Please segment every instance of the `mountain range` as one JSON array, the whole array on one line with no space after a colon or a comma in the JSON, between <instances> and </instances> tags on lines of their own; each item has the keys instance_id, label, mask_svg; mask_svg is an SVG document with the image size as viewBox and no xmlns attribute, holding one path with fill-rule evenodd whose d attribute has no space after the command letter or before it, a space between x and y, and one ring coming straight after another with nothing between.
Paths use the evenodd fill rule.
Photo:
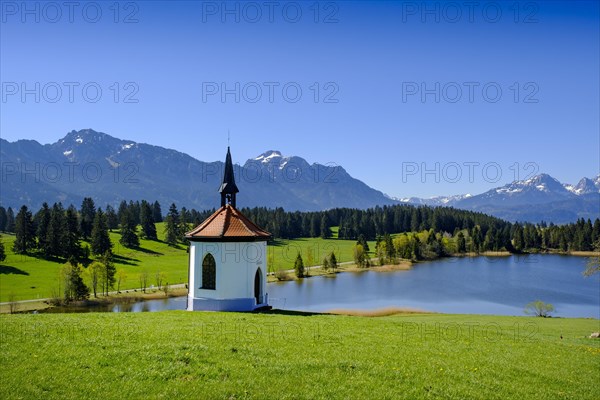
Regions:
<instances>
[{"instance_id":1,"label":"mountain range","mask_svg":"<svg viewBox=\"0 0 600 400\"><path fill-rule=\"evenodd\" d=\"M223 161L203 162L183 153L157 146L120 139L89 129L71 132L55 143L43 145L33 140L20 140L10 143L0 138L0 160L2 164L2 185L0 204L13 207L25 204L36 209L45 201L51 203L61 201L65 204L81 204L83 197L92 197L96 203L117 205L122 200L146 199L152 201L157 200L165 207L174 202L178 205L201 210L219 206L220 197L217 192L223 175ZM309 163L301 157L283 157L279 151L270 150L235 167L236 182L239 188L238 204L247 207L262 206L270 208L281 207L287 210L314 211L338 207L364 208L398 203L380 192L353 178L342 167Z\"/></svg>"},{"instance_id":2,"label":"mountain range","mask_svg":"<svg viewBox=\"0 0 600 400\"><path fill-rule=\"evenodd\" d=\"M528 179L513 182L477 195L466 194L446 197L442 196L425 199L412 197L397 200L405 203L435 206L449 206L457 208L478 211L511 221L519 221L538 222L543 220L547 222L561 223L572 222L579 218L589 218L594 219L600 217L600 174L595 179L583 178L576 185L564 184L547 174L539 174Z\"/></svg>"},{"instance_id":3,"label":"mountain range","mask_svg":"<svg viewBox=\"0 0 600 400\"><path fill-rule=\"evenodd\" d=\"M2 167L2 187L0 191L0 205L16 207L25 204L37 210L44 201L79 205L84 197L92 197L98 205L110 204L116 205L122 200L146 199L151 201L158 200L165 208L171 203L201 210L219 206L218 188L222 177L223 162L202 162L186 154L170 149L118 138L90 129L72 131L55 143L43 145L33 140L19 140L13 143L0 138L0 160ZM425 199L413 197L399 199L390 197L349 175L342 166L310 163L298 156L284 156L277 150L269 150L242 164L235 164L236 181L240 191L237 204L244 206L282 207L287 210L314 211L339 207L360 208L407 203L417 205L446 206L483 212L512 221L549 222L560 223L571 222L581 217L594 219L600 217L600 175L593 179L585 178L575 185L563 184L547 174L541 174L528 179L514 182L478 195L469 194Z\"/></svg>"}]
</instances>

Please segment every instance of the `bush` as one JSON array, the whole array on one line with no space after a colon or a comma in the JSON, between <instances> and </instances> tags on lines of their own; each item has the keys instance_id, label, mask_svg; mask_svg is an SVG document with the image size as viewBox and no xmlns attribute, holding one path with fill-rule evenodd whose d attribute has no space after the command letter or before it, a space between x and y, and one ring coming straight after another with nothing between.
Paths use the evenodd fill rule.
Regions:
<instances>
[{"instance_id":1,"label":"bush","mask_svg":"<svg viewBox=\"0 0 600 400\"><path fill-rule=\"evenodd\" d=\"M533 315L539 317L550 317L550 313L555 311L554 306L551 304L542 302L540 299L535 301L527 304L525 308L524 312L529 315Z\"/></svg>"},{"instance_id":2,"label":"bush","mask_svg":"<svg viewBox=\"0 0 600 400\"><path fill-rule=\"evenodd\" d=\"M282 281L287 279L287 272L284 270L277 270L275 273L275 277L276 277L278 281Z\"/></svg>"}]
</instances>

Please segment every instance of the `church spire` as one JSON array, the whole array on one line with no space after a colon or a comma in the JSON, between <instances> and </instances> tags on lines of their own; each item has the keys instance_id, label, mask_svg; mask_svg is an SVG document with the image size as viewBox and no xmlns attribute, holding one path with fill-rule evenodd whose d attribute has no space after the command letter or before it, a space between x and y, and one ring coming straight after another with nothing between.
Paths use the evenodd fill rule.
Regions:
<instances>
[{"instance_id":1,"label":"church spire","mask_svg":"<svg viewBox=\"0 0 600 400\"><path fill-rule=\"evenodd\" d=\"M229 145L228 147L224 170L223 181L220 187L219 191L221 194L221 206L225 206L227 204L231 204L235 209L236 205L236 195L239 191L237 187L235 182L234 173L231 155Z\"/></svg>"}]
</instances>

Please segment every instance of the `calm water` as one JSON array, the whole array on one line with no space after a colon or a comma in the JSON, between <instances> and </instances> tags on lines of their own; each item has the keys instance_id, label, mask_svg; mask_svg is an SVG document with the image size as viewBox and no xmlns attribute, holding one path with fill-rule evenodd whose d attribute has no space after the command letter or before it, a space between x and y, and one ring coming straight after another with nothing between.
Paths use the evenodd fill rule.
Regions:
<instances>
[{"instance_id":1,"label":"calm water","mask_svg":"<svg viewBox=\"0 0 600 400\"><path fill-rule=\"evenodd\" d=\"M587 278L582 276L588 258L553 255L532 255L495 258L486 257L446 259L420 264L410 271L342 273L333 278L317 277L300 282L275 283L269 286L269 295L274 306L288 309L312 311L323 311L335 309L375 309L385 307L408 307L447 313L469 313L507 315L524 315L523 311L525 304L538 299L553 304L556 310L555 316L600 318L600 280L598 275Z\"/></svg>"},{"instance_id":2,"label":"calm water","mask_svg":"<svg viewBox=\"0 0 600 400\"><path fill-rule=\"evenodd\" d=\"M585 279L582 275L588 258L553 255L532 255L495 258L482 257L472 258L452 258L419 264L410 271L341 273L331 277L313 277L305 280L268 284L269 301L275 308L310 311L325 311L335 309L376 309L386 307L407 307L447 313L469 313L507 315L522 315L525 304L538 299L553 304L556 309L555 316L600 318L600 275ZM186 297L155 300L129 304L90 309L84 311L153 311L186 309Z\"/></svg>"}]
</instances>

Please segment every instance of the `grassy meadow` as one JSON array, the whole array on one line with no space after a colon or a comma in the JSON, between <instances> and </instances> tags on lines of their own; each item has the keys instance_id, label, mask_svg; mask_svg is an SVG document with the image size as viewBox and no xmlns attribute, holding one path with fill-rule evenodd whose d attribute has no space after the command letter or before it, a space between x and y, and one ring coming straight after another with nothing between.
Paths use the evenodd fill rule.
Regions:
<instances>
[{"instance_id":1,"label":"grassy meadow","mask_svg":"<svg viewBox=\"0 0 600 400\"><path fill-rule=\"evenodd\" d=\"M117 270L124 271L125 276L121 284L121 290L140 288L139 275L144 272L149 273L149 284L157 285L155 277L158 271L163 275L163 283L175 284L187 282L188 254L184 245L180 245L176 248L169 246L164 242L164 223L156 224L159 241L140 240L140 247L136 249L127 249L119 244L120 234L116 231L110 233ZM4 244L7 255L6 261L0 262L0 302L6 302L12 294L16 300L47 298L58 292L59 272L63 264L56 262L29 256L14 254L12 248L15 237L11 234L3 233L1 239ZM339 262L352 261L352 251L355 241L349 240L336 240L337 232L334 228L334 238L325 240L320 238L307 238L291 240L278 240L268 247L269 268L271 272L281 269L292 269L296 255L300 251L307 266L312 253L314 265L318 265L328 252L335 251Z\"/></svg>"},{"instance_id":2,"label":"grassy meadow","mask_svg":"<svg viewBox=\"0 0 600 400\"><path fill-rule=\"evenodd\" d=\"M289 312L258 314L168 311L152 313L24 314L0 316L0 364L3 370L0 382L0 399L124 399L198 398L207 399L296 399L399 398L492 399L600 399L600 340L586 337L599 329L599 320L548 318L426 314L373 317L305 314Z\"/></svg>"}]
</instances>

